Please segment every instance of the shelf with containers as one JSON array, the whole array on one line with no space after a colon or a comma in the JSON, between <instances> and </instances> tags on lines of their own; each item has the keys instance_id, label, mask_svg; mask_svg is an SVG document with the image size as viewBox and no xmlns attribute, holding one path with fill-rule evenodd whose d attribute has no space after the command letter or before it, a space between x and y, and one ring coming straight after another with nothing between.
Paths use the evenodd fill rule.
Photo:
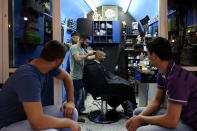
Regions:
<instances>
[{"instance_id":1,"label":"shelf with containers","mask_svg":"<svg viewBox=\"0 0 197 131\"><path fill-rule=\"evenodd\" d=\"M125 49L124 49L127 53L127 58L128 56L127 62L128 76L128 80L132 80L135 79L135 72L134 68L131 67L137 66L137 62L138 64L140 60L139 56L143 51L143 47L141 48L140 49L138 44L137 44L138 28L136 26L139 24L135 24L138 22L134 22L133 21L132 26L128 26L125 24L122 25L121 34L122 40L124 41L125 45ZM136 63L135 65L133 64Z\"/></svg>"},{"instance_id":2,"label":"shelf with containers","mask_svg":"<svg viewBox=\"0 0 197 131\"><path fill-rule=\"evenodd\" d=\"M120 43L120 22L118 21L93 21L92 25L93 29L92 38L92 43Z\"/></svg>"},{"instance_id":3,"label":"shelf with containers","mask_svg":"<svg viewBox=\"0 0 197 131\"><path fill-rule=\"evenodd\" d=\"M122 27L121 32L122 36L122 40L126 42L127 43L136 43L136 39L139 33L138 30L138 22L132 22L131 26L128 25L124 22L122 22Z\"/></svg>"},{"instance_id":4,"label":"shelf with containers","mask_svg":"<svg viewBox=\"0 0 197 131\"><path fill-rule=\"evenodd\" d=\"M144 50L140 49L125 49L128 53L128 64L127 62L128 68L128 79L134 79L135 77L135 68L141 69L142 67L142 65L138 65L141 63L139 62L145 59L145 54Z\"/></svg>"},{"instance_id":5,"label":"shelf with containers","mask_svg":"<svg viewBox=\"0 0 197 131\"><path fill-rule=\"evenodd\" d=\"M136 22L132 22L132 26L129 26L125 24L127 23L123 23L122 26L121 33L122 41L124 41L126 45L126 49L132 49L132 48L131 46L137 43L137 37L139 33L138 32L138 23Z\"/></svg>"},{"instance_id":6,"label":"shelf with containers","mask_svg":"<svg viewBox=\"0 0 197 131\"><path fill-rule=\"evenodd\" d=\"M136 79L135 78L135 68L140 68L140 64L139 66L140 60L141 62L144 58L145 59L146 54L145 53L143 45L134 43L130 44L131 43L126 43L126 46L125 51L126 51L128 55L126 56L128 56L127 65L128 69L127 67L128 71L128 80Z\"/></svg>"}]
</instances>

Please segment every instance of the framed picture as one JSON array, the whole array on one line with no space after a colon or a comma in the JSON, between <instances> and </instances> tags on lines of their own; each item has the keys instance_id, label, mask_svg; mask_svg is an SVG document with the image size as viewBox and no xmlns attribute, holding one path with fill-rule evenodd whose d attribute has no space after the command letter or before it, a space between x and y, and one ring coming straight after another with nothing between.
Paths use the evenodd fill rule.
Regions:
<instances>
[{"instance_id":1,"label":"framed picture","mask_svg":"<svg viewBox=\"0 0 197 131\"><path fill-rule=\"evenodd\" d=\"M118 20L118 7L116 6L102 6L102 14L103 20Z\"/></svg>"},{"instance_id":2,"label":"framed picture","mask_svg":"<svg viewBox=\"0 0 197 131\"><path fill-rule=\"evenodd\" d=\"M138 30L138 22L132 22L132 30Z\"/></svg>"}]
</instances>

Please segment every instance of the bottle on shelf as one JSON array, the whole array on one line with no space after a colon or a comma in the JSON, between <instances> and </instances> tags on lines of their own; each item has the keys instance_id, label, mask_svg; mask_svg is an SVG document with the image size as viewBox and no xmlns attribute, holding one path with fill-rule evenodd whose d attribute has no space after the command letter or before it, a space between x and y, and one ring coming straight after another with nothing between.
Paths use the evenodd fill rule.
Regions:
<instances>
[{"instance_id":1,"label":"bottle on shelf","mask_svg":"<svg viewBox=\"0 0 197 131\"><path fill-rule=\"evenodd\" d=\"M142 51L139 57L140 61L143 61L144 59L144 55Z\"/></svg>"}]
</instances>

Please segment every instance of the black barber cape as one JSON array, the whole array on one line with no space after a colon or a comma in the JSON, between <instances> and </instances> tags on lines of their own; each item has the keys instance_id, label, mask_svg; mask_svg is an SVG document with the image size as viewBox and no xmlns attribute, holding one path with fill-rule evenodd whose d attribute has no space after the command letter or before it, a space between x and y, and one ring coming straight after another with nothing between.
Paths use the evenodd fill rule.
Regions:
<instances>
[{"instance_id":1,"label":"black barber cape","mask_svg":"<svg viewBox=\"0 0 197 131\"><path fill-rule=\"evenodd\" d=\"M129 82L123 78L118 76L114 74L109 71L107 71L102 63L98 63L95 61L93 61L85 65L84 70L84 86L86 86L87 82L91 82L95 83L95 81L97 81L96 83L102 82L101 83L103 84L101 85L106 84L109 86L110 85L117 85L132 86L132 83ZM92 80L92 77L90 78L87 77L90 76L95 76L96 80ZM87 73L92 73L89 75L87 75Z\"/></svg>"}]
</instances>

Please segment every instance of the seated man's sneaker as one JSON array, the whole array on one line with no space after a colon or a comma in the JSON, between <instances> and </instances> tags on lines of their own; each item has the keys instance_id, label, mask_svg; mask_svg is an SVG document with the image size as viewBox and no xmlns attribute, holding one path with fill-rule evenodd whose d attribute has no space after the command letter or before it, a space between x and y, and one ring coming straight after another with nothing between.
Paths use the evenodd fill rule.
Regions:
<instances>
[{"instance_id":1,"label":"seated man's sneaker","mask_svg":"<svg viewBox=\"0 0 197 131\"><path fill-rule=\"evenodd\" d=\"M88 115L89 113L89 111L81 111L80 110L79 115L84 116Z\"/></svg>"}]
</instances>

